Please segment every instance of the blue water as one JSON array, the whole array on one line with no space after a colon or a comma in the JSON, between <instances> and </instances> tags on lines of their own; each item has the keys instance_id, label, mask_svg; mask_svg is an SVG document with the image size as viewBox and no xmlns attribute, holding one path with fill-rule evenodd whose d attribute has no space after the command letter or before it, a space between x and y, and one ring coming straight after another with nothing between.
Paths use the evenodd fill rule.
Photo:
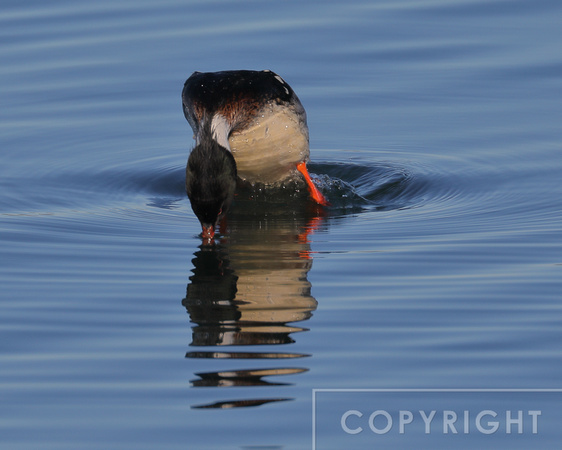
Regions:
<instances>
[{"instance_id":1,"label":"blue water","mask_svg":"<svg viewBox=\"0 0 562 450\"><path fill-rule=\"evenodd\" d=\"M102 1L4 2L0 8L0 360L0 445L10 449L244 449L308 449L313 445L313 389L562 389L562 126L562 3L552 0L295 1L268 3L253 1ZM182 114L180 96L184 80L195 70L266 69L277 71L295 89L308 113L313 174L333 205L325 210L312 209L300 193L244 193L233 207L226 232L212 249L200 247L199 225L185 196L182 178L193 135ZM512 394L513 410L545 407L543 434L488 438L470 434L451 441L417 439L420 435L386 435L384 442L365 432L354 448L554 448L559 441L546 426L562 416L561 398ZM442 391L433 393L426 408L488 407L504 402L485 390L468 399ZM317 425L316 448L351 448L338 422ZM338 395L318 403L317 420L339 412ZM375 409L368 390L355 406ZM344 399L353 408L356 396Z\"/></svg>"}]
</instances>

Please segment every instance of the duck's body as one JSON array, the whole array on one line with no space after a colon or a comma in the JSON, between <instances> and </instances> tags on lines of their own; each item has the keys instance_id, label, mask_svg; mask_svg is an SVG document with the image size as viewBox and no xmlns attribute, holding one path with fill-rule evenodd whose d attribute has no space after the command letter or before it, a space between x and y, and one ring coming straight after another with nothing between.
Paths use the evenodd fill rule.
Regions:
<instances>
[{"instance_id":1,"label":"duck's body","mask_svg":"<svg viewBox=\"0 0 562 450\"><path fill-rule=\"evenodd\" d=\"M196 145L190 156L186 173L186 189L194 211L203 225L203 236L212 238L216 222L210 223L209 217L201 218L203 207L212 203L220 204L219 214L227 209L233 194L232 173L245 181L267 185L277 185L290 178L302 173L315 200L321 204L328 204L309 178L306 166L309 156L308 130L305 111L299 99L292 89L280 76L270 71L253 71L241 70L208 73L194 72L185 83L182 95L184 113L194 132ZM220 169L210 169L209 160L219 161ZM233 171L228 156L233 155L235 163ZM205 216L214 216L216 206ZM224 195L216 194L222 190Z\"/></svg>"}]
</instances>

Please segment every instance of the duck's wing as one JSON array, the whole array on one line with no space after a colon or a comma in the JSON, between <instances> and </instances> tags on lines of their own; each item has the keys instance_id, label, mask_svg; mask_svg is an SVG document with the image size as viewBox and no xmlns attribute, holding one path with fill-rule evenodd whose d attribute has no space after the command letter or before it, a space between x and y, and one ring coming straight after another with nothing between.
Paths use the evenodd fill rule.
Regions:
<instances>
[{"instance_id":1,"label":"duck's wing","mask_svg":"<svg viewBox=\"0 0 562 450\"><path fill-rule=\"evenodd\" d=\"M196 134L202 128L204 121L211 121L215 115L220 114L229 123L231 132L243 129L264 106L272 102L279 104L288 104L304 113L304 109L291 87L277 74L268 70L261 71L238 70L234 71L208 72L195 72L186 80L182 93L182 99L184 114Z\"/></svg>"}]
</instances>

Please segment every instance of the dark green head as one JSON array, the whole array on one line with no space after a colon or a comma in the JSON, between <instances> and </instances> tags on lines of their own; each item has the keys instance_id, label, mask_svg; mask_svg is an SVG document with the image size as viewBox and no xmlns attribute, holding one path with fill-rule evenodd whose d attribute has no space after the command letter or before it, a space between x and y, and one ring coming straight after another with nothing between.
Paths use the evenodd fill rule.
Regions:
<instances>
[{"instance_id":1,"label":"dark green head","mask_svg":"<svg viewBox=\"0 0 562 450\"><path fill-rule=\"evenodd\" d=\"M228 209L233 198L236 185L237 174L235 161L231 153L212 138L203 138L193 149L189 157L186 169L186 191L191 203L192 209L199 220L203 230L203 238L209 240L213 238L218 220Z\"/></svg>"}]
</instances>

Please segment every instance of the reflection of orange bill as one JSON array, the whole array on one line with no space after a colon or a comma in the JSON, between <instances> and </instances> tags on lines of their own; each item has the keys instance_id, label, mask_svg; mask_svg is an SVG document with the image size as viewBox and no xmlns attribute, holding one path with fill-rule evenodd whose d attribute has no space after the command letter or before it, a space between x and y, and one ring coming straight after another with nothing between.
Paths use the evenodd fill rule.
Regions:
<instances>
[{"instance_id":1,"label":"reflection of orange bill","mask_svg":"<svg viewBox=\"0 0 562 450\"><path fill-rule=\"evenodd\" d=\"M297 170L302 173L308 186L311 195L316 202L321 205L325 206L329 206L330 204L324 196L318 189L313 182L310 176L306 167L306 163L303 161L297 165Z\"/></svg>"},{"instance_id":2,"label":"reflection of orange bill","mask_svg":"<svg viewBox=\"0 0 562 450\"><path fill-rule=\"evenodd\" d=\"M309 241L308 236L312 233L318 230L321 224L323 219L320 217L312 217L308 222L306 227L298 236L298 242L302 244L307 244ZM307 250L303 250L299 251L299 258L308 259L312 259L311 252L308 248Z\"/></svg>"}]
</instances>

